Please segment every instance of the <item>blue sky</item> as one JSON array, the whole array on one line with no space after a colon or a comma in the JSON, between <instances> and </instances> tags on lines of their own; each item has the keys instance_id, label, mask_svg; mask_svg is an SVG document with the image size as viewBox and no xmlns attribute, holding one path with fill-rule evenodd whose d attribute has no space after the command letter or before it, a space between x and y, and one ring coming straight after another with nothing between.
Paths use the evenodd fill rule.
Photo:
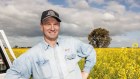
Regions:
<instances>
[{"instance_id":1,"label":"blue sky","mask_svg":"<svg viewBox=\"0 0 140 79\"><path fill-rule=\"evenodd\" d=\"M49 2L55 5L62 5L66 7L67 7L67 2L64 0L48 0Z\"/></svg>"},{"instance_id":2,"label":"blue sky","mask_svg":"<svg viewBox=\"0 0 140 79\"><path fill-rule=\"evenodd\" d=\"M72 36L83 41L84 42L88 43L87 37L88 35L93 29L101 27L106 29L110 31L110 35L112 39L111 43L109 47L131 47L133 43L137 42L140 46L140 17L140 0L0 0L0 29L4 30L12 46L18 45L19 46L32 46L38 43L42 38L42 34L40 30L40 18L42 11L49 9L52 9L58 12L62 21L61 24L61 30L60 35Z\"/></svg>"},{"instance_id":3,"label":"blue sky","mask_svg":"<svg viewBox=\"0 0 140 79\"><path fill-rule=\"evenodd\" d=\"M128 11L129 10L130 11L140 12L140 7L139 6L136 6L136 5L140 5L140 0L114 0L115 1L120 4L125 6ZM90 6L92 6L92 7L96 7L96 8L103 8L103 6L105 6L107 2L107 3L111 1L113 1L113 0L101 0L101 1L104 1L104 3L98 3L98 0L93 0L93 2L89 3ZM55 5L61 5L65 7L68 7L68 3L67 3L68 1L65 0L48 0L51 3ZM86 0L86 1L92 1L92 0ZM135 2L135 5L134 5ZM100 1L100 0L99 1ZM94 2L95 1L95 2ZM97 1L97 2L96 1Z\"/></svg>"}]
</instances>

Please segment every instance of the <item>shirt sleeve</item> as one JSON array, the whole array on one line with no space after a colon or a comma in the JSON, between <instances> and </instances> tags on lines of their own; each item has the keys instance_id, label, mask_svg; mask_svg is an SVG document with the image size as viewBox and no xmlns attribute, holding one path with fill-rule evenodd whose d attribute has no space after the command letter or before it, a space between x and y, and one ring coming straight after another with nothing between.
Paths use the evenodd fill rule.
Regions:
<instances>
[{"instance_id":1,"label":"shirt sleeve","mask_svg":"<svg viewBox=\"0 0 140 79\"><path fill-rule=\"evenodd\" d=\"M16 59L14 61L11 67L9 67L11 68L7 70L6 74L4 79L29 79L31 75L31 63L29 57L25 54L23 55L22 55Z\"/></svg>"},{"instance_id":2,"label":"shirt sleeve","mask_svg":"<svg viewBox=\"0 0 140 79\"><path fill-rule=\"evenodd\" d=\"M87 44L79 40L77 40L78 47L78 51L77 52L79 57L81 58L85 58L85 63L83 71L89 73L90 73L91 69L92 69L96 62L96 53L93 47L89 44Z\"/></svg>"}]
</instances>

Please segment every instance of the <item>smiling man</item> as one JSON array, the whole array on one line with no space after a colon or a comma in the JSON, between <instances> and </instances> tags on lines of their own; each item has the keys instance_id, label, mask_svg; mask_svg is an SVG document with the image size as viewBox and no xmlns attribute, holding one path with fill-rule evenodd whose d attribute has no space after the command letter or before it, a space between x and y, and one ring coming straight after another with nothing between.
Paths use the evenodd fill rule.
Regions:
<instances>
[{"instance_id":1,"label":"smiling man","mask_svg":"<svg viewBox=\"0 0 140 79\"><path fill-rule=\"evenodd\" d=\"M96 55L95 51L91 45L87 44L84 43L79 40L72 38L74 37L63 36L59 36L60 28L60 23L61 21L59 17L59 14L53 10L47 10L42 13L40 25L42 25L40 27L44 37L43 41L33 47L25 53L16 59L11 67L7 72L5 78L6 79L29 79L32 74L33 78L34 79L87 79L91 70L95 64L96 60ZM85 58L86 59L84 67L85 68L81 71L79 67L78 62L78 61L83 58Z\"/></svg>"}]
</instances>

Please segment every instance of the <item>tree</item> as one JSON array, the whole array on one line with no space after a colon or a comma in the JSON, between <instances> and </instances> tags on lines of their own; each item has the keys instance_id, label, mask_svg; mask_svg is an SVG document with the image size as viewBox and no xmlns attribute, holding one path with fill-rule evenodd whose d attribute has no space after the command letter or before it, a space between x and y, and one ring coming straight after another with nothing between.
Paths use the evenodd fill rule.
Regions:
<instances>
[{"instance_id":1,"label":"tree","mask_svg":"<svg viewBox=\"0 0 140 79\"><path fill-rule=\"evenodd\" d=\"M16 45L12 48L18 48L18 45Z\"/></svg>"},{"instance_id":2,"label":"tree","mask_svg":"<svg viewBox=\"0 0 140 79\"><path fill-rule=\"evenodd\" d=\"M109 35L109 31L105 30L107 29L102 28L98 28L96 29L95 29L89 34L88 38L89 42L90 40L89 45L90 43L93 47L98 48L104 48L109 46L111 39Z\"/></svg>"}]
</instances>

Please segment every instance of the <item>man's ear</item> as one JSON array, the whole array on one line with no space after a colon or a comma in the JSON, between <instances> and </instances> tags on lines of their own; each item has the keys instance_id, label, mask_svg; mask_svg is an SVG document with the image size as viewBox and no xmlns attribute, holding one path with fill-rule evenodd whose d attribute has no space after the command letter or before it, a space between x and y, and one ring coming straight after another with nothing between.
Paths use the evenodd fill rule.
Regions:
<instances>
[{"instance_id":1,"label":"man's ear","mask_svg":"<svg viewBox=\"0 0 140 79\"><path fill-rule=\"evenodd\" d=\"M40 29L43 33L43 26L40 22Z\"/></svg>"}]
</instances>

